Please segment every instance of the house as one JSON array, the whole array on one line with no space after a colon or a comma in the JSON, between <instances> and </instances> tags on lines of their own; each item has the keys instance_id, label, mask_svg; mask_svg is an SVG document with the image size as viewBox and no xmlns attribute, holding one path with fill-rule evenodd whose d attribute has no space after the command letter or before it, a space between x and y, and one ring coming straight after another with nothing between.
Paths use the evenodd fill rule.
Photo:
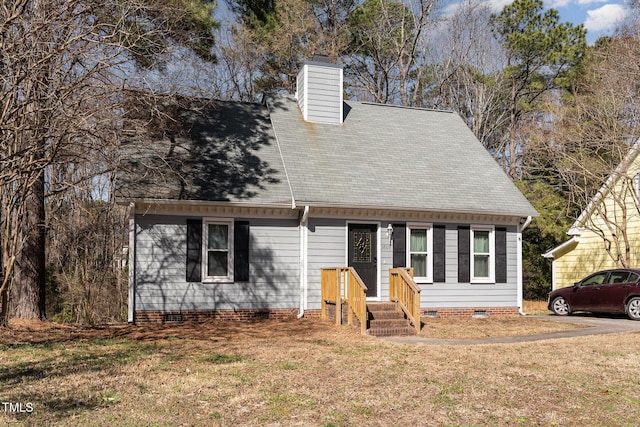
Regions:
<instances>
[{"instance_id":1,"label":"house","mask_svg":"<svg viewBox=\"0 0 640 427\"><path fill-rule=\"evenodd\" d=\"M389 301L389 268L411 265L420 293L420 309L432 316L518 313L522 300L522 230L537 213L455 113L342 100L342 66L316 60L307 62L298 75L297 95L267 95L262 104L199 100L154 100L158 115L138 108L122 147L123 168L116 180L118 201L130 206L129 321L138 322L184 319L318 316L321 306L321 268L353 265L366 286L366 301Z\"/></svg>"},{"instance_id":2,"label":"house","mask_svg":"<svg viewBox=\"0 0 640 427\"><path fill-rule=\"evenodd\" d=\"M626 262L628 267L640 266L640 254L637 249L640 245L640 213L639 209L640 191L640 142L636 142L622 161L610 175L606 181L584 209L568 231L570 239L542 255L552 261L552 289L570 286L590 274L600 270L621 267Z\"/></svg>"}]
</instances>

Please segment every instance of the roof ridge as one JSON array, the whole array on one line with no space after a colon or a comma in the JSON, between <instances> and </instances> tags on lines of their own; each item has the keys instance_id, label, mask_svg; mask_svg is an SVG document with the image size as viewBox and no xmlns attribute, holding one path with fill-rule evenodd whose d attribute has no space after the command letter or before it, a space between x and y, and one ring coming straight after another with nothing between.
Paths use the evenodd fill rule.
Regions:
<instances>
[{"instance_id":1,"label":"roof ridge","mask_svg":"<svg viewBox=\"0 0 640 427\"><path fill-rule=\"evenodd\" d=\"M385 104L372 102L360 101L351 101L355 103L359 103L363 105L368 105L385 107L389 107L403 109L408 109L424 111L437 112L452 114L455 112L451 111L436 109L427 108L423 107L407 106L391 104ZM344 101L348 103L348 99Z\"/></svg>"}]
</instances>

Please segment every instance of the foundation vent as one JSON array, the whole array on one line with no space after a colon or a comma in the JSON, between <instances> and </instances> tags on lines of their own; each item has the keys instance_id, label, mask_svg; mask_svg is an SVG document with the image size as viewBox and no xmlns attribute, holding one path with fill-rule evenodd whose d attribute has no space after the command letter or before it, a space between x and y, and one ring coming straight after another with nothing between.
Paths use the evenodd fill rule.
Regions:
<instances>
[{"instance_id":1,"label":"foundation vent","mask_svg":"<svg viewBox=\"0 0 640 427\"><path fill-rule=\"evenodd\" d=\"M164 321L167 323L180 323L184 321L183 315L181 314L166 314L164 317Z\"/></svg>"}]
</instances>

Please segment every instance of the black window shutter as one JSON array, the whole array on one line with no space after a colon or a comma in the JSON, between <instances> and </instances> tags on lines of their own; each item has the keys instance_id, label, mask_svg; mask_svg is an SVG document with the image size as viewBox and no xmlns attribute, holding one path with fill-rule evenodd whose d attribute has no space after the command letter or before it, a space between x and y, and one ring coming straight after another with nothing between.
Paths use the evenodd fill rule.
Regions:
<instances>
[{"instance_id":1,"label":"black window shutter","mask_svg":"<svg viewBox=\"0 0 640 427\"><path fill-rule=\"evenodd\" d=\"M470 282L470 227L458 227L458 283L466 283Z\"/></svg>"},{"instance_id":2,"label":"black window shutter","mask_svg":"<svg viewBox=\"0 0 640 427\"><path fill-rule=\"evenodd\" d=\"M406 267L406 224L393 224L393 268L402 267Z\"/></svg>"},{"instance_id":3,"label":"black window shutter","mask_svg":"<svg viewBox=\"0 0 640 427\"><path fill-rule=\"evenodd\" d=\"M200 282L202 279L202 219L187 219L187 249L186 272L186 282Z\"/></svg>"},{"instance_id":4,"label":"black window shutter","mask_svg":"<svg viewBox=\"0 0 640 427\"><path fill-rule=\"evenodd\" d=\"M235 221L234 228L234 281L239 282L244 282L249 281L249 221Z\"/></svg>"},{"instance_id":5,"label":"black window shutter","mask_svg":"<svg viewBox=\"0 0 640 427\"><path fill-rule=\"evenodd\" d=\"M446 252L445 235L446 230L444 225L434 225L433 232L433 282L446 282Z\"/></svg>"},{"instance_id":6,"label":"black window shutter","mask_svg":"<svg viewBox=\"0 0 640 427\"><path fill-rule=\"evenodd\" d=\"M507 236L506 228L496 228L495 233L495 279L496 283L507 283L507 261L506 234Z\"/></svg>"}]
</instances>

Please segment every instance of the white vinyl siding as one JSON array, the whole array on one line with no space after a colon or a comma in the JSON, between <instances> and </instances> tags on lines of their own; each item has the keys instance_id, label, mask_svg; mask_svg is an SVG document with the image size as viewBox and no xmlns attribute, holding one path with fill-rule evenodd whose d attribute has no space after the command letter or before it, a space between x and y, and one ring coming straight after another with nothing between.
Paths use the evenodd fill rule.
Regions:
<instances>
[{"instance_id":1,"label":"white vinyl siding","mask_svg":"<svg viewBox=\"0 0 640 427\"><path fill-rule=\"evenodd\" d=\"M421 290L421 306L423 310L449 308L481 307L486 308L509 307L517 306L517 238L516 225L507 225L507 283L476 283L458 281L458 227L465 224L447 223L445 232L446 260L446 281L429 284L419 283Z\"/></svg>"},{"instance_id":2,"label":"white vinyl siding","mask_svg":"<svg viewBox=\"0 0 640 427\"><path fill-rule=\"evenodd\" d=\"M250 280L246 282L186 282L186 244L187 228L184 216L136 215L135 280L134 301L136 310L219 310L262 309L297 309L300 301L299 234L297 221L289 219L243 218L250 223L250 241L249 260Z\"/></svg>"},{"instance_id":3,"label":"white vinyl siding","mask_svg":"<svg viewBox=\"0 0 640 427\"><path fill-rule=\"evenodd\" d=\"M324 63L312 63L305 64L298 74L297 85L297 93L298 101L304 120L319 123L341 124L343 119L343 86L342 67L334 64Z\"/></svg>"}]
</instances>

